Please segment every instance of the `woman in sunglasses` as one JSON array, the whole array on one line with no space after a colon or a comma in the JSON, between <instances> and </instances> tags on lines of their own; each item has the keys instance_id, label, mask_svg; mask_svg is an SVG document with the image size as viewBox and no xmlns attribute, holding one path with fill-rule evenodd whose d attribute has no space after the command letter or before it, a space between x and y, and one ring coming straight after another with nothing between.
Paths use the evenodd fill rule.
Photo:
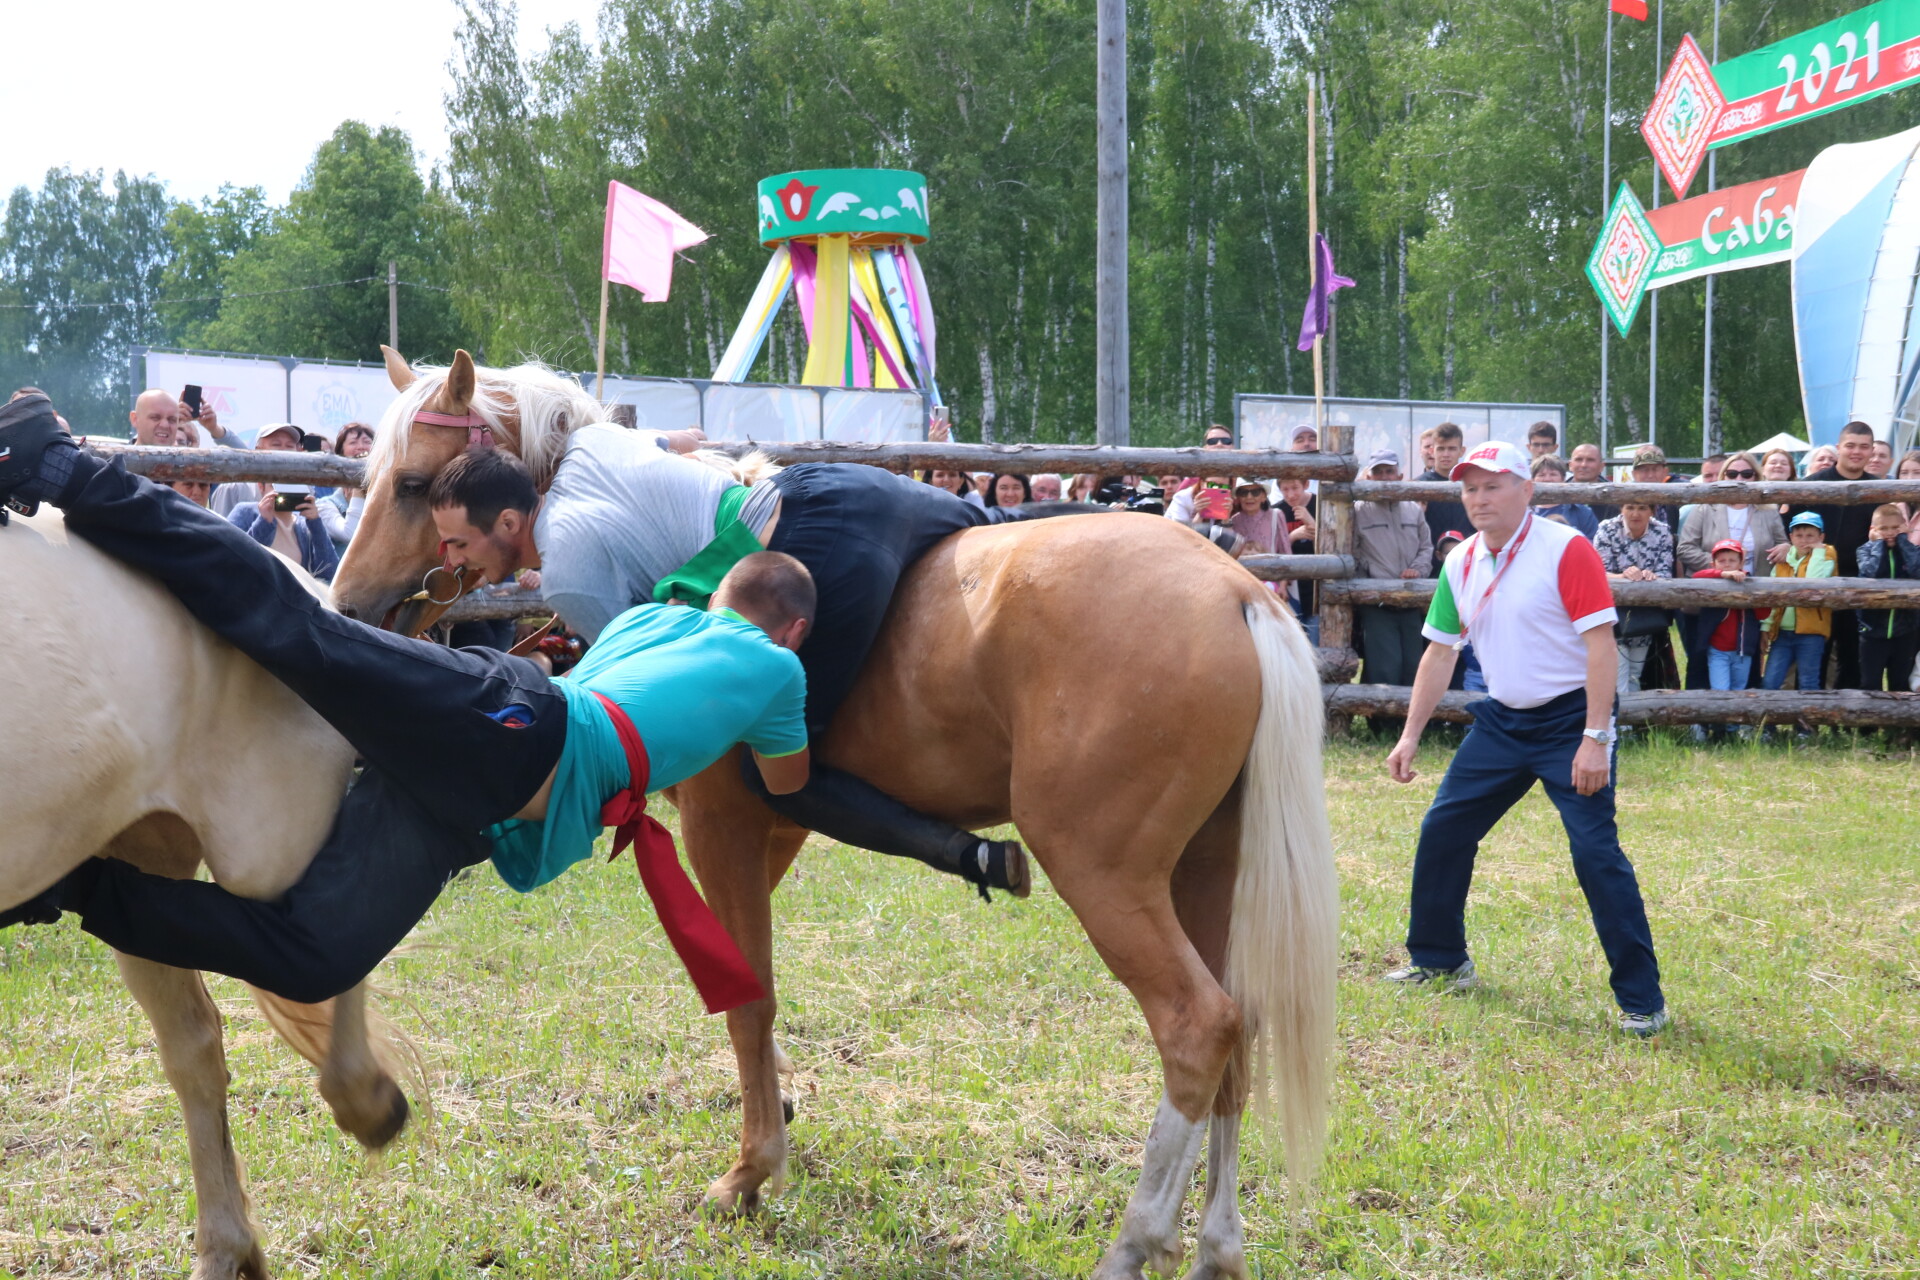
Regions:
<instances>
[{"instance_id":1,"label":"woman in sunglasses","mask_svg":"<svg viewBox=\"0 0 1920 1280\"><path fill-rule=\"evenodd\" d=\"M1773 504L1694 504L1683 521L1677 552L1688 575L1713 567L1712 547L1721 540L1739 541L1744 549L1744 569L1749 573L1784 556L1789 546L1782 518ZM1751 453L1743 452L1729 456L1719 477L1722 482L1752 483L1761 480L1761 466Z\"/></svg>"}]
</instances>

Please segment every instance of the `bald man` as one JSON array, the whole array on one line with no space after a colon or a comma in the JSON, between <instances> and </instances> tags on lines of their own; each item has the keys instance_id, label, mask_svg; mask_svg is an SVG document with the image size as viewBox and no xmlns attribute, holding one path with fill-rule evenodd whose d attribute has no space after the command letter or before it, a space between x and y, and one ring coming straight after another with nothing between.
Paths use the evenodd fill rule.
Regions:
<instances>
[{"instance_id":1,"label":"bald man","mask_svg":"<svg viewBox=\"0 0 1920 1280\"><path fill-rule=\"evenodd\" d=\"M197 447L199 442L193 427L195 421L184 406L168 391L150 388L139 394L129 415L133 440L140 445L167 447ZM245 450L247 445L220 425L211 405L203 404L198 422L218 445Z\"/></svg>"}]
</instances>

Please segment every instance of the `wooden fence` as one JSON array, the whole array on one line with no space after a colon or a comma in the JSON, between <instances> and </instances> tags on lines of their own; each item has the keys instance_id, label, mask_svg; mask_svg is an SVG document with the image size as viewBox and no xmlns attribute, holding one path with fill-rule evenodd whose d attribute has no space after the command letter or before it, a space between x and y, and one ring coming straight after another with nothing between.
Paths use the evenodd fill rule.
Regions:
<instances>
[{"instance_id":1,"label":"wooden fence","mask_svg":"<svg viewBox=\"0 0 1920 1280\"><path fill-rule=\"evenodd\" d=\"M1434 581L1357 579L1352 502L1457 500L1457 483L1358 481L1350 427L1329 422L1322 432L1323 452L1303 453L1193 448L1159 449L1055 445L976 445L946 442L879 444L792 442L715 445L732 454L758 449L783 465L817 461L852 462L899 471L938 469L1011 473L1289 478L1319 481L1319 555L1250 555L1241 564L1266 581L1320 580L1320 665L1335 723L1352 715L1404 713L1408 689L1351 684L1359 664L1353 645L1353 607L1368 605L1424 609L1435 588ZM1624 723L1752 723L1787 720L1850 726L1920 725L1920 694L1846 691L1650 692L1623 697L1620 716ZM1846 609L1920 609L1920 582L1844 577L1820 580L1754 578L1742 584L1702 578L1612 583L1617 603L1679 609L1792 605ZM1920 481L1541 484L1535 488L1540 502L1695 504L1789 503L1843 505L1920 502ZM129 469L164 480L257 480L357 486L365 476L361 462L320 454L143 448L112 440L88 440L90 449L125 458ZM537 594L469 596L447 615L454 619L520 616L540 609ZM1437 714L1442 719L1467 719L1468 697L1450 693Z\"/></svg>"}]
</instances>

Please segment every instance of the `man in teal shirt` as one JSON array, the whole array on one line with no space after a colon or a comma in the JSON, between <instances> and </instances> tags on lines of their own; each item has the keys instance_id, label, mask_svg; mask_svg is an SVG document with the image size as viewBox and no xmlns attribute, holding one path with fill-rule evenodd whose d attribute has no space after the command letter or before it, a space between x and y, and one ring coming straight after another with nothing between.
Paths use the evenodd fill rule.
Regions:
<instances>
[{"instance_id":1,"label":"man in teal shirt","mask_svg":"<svg viewBox=\"0 0 1920 1280\"><path fill-rule=\"evenodd\" d=\"M295 1001L318 1002L355 986L418 922L452 874L491 855L510 885L526 891L590 855L604 819L646 835L644 795L698 772L745 742L769 791L797 791L808 779L804 675L796 654L817 606L812 576L793 557L764 551L742 558L716 587L710 613L671 605L641 605L616 618L568 679L555 681L526 659L482 649L455 650L381 631L324 608L285 561L226 522L149 481L75 450L42 396L0 420L0 444L34 466L39 498L62 508L68 531L160 581L202 622L296 692L355 747L365 766L304 877L276 903L241 899L210 883L154 877L114 859L92 859L40 897L0 914L0 925L77 912L84 928L122 952L178 967L225 973ZM702 915L708 949L746 975L728 989L735 1004L754 977L668 853L656 826L651 866L678 877L677 901ZM662 917L712 1009L717 1003L664 908Z\"/></svg>"},{"instance_id":2,"label":"man in teal shirt","mask_svg":"<svg viewBox=\"0 0 1920 1280\"><path fill-rule=\"evenodd\" d=\"M555 682L567 698L568 733L551 781L528 809L545 804L539 820L512 819L489 829L494 865L512 889L529 892L591 854L605 801L628 784L629 766L615 727L594 694L610 697L640 726L650 764L649 791L661 790L703 770L738 741L752 749L770 788L790 789L805 782L808 741L804 718L805 678L793 650L726 603L735 597L724 580L710 612L663 604L638 605L615 618L567 677Z\"/></svg>"}]
</instances>

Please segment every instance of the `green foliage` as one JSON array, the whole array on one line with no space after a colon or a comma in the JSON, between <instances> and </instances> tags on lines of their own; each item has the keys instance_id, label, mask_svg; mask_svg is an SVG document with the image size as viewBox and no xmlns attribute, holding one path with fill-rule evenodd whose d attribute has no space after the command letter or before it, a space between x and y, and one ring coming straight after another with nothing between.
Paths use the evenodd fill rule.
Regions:
<instances>
[{"instance_id":1,"label":"green foliage","mask_svg":"<svg viewBox=\"0 0 1920 1280\"><path fill-rule=\"evenodd\" d=\"M525 60L508 0L465 0L446 99L451 146L445 173L423 177L404 134L347 121L323 147L285 209L269 209L257 190L228 188L195 206L169 202L156 181L52 173L42 191L15 193L0 240L0 372L56 383L84 404L117 402L128 348L138 342L369 359L386 333L386 262L400 262L402 349L441 359L462 341L496 364L530 356L575 370L593 366L604 193L613 178L660 197L713 235L679 262L671 301L649 306L624 287L611 290L607 347L611 372L702 376L715 365L768 256L753 234L755 181L792 168L897 165L929 177L934 238L922 255L940 316L941 378L963 438L1091 440L1095 165L1093 0L606 0L595 33L562 26ZM1611 136L1612 178L1652 198L1654 166L1636 130L1660 70L1653 24L1614 19L1614 114L1604 122L1606 7L1594 0L1137 0L1129 8L1133 400L1136 443L1191 443L1206 422L1228 420L1235 391L1310 392L1311 361L1293 349L1306 282L1305 89L1319 86L1319 218L1354 289L1340 295L1326 357L1328 391L1344 396L1566 401L1574 440L1596 436L1601 312L1581 269L1604 213L1603 140ZM1786 269L1772 266L1716 279L1714 412L1724 439L1739 444L1801 424ZM1715 153L1719 184L1802 168L1822 147L1920 125L1920 91L1891 95ZM1684 453L1700 438L1704 280L1659 291L1659 438ZM1826 0L1723 0L1721 54L1731 57L1832 16ZM1612 438L1646 438L1651 305L1630 336L1610 343ZM789 305L752 376L797 381L805 342ZM1711 0L1667 0L1664 55L1689 30L1712 51Z\"/></svg>"},{"instance_id":2,"label":"green foliage","mask_svg":"<svg viewBox=\"0 0 1920 1280\"><path fill-rule=\"evenodd\" d=\"M347 121L319 148L306 175L270 231L252 235L219 268L224 299L215 317L184 332L188 345L217 349L270 352L342 359L376 359L387 334L387 264L397 260L401 279L432 282L442 275L440 200L422 181L406 134L390 126L375 131L356 121ZM446 359L458 343L451 307L443 293L411 287L402 302L408 354Z\"/></svg>"},{"instance_id":3,"label":"green foliage","mask_svg":"<svg viewBox=\"0 0 1920 1280\"><path fill-rule=\"evenodd\" d=\"M51 170L38 192L18 187L9 198L0 227L0 341L0 390L28 384L42 387L74 422L121 422L129 401L127 349L162 323L155 309L170 248L167 233L168 204L160 183L117 173L109 189L99 173Z\"/></svg>"}]
</instances>

